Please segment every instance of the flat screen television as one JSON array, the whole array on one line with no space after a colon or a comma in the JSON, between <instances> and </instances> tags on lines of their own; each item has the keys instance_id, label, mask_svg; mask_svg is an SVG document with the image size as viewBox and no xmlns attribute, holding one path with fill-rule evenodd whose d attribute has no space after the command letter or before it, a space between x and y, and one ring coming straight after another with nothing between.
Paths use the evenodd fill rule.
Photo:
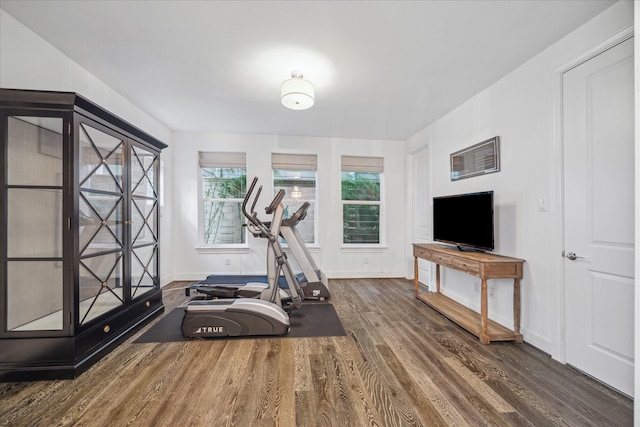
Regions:
<instances>
[{"instance_id":1,"label":"flat screen television","mask_svg":"<svg viewBox=\"0 0 640 427\"><path fill-rule=\"evenodd\" d=\"M493 191L480 192L454 195L433 198L433 236L435 241L456 245L461 250L494 251L493 192Z\"/></svg>"}]
</instances>

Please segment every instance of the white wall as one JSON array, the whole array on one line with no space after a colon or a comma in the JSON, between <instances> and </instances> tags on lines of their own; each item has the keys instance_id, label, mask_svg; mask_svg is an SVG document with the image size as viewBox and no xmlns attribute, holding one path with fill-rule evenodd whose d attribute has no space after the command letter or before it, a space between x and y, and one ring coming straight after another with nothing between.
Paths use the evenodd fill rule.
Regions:
<instances>
[{"instance_id":1,"label":"white wall","mask_svg":"<svg viewBox=\"0 0 640 427\"><path fill-rule=\"evenodd\" d=\"M249 181L256 175L264 188L258 209L261 213L273 195L272 183L271 152L314 154L318 155L318 201L318 247L311 250L320 268L330 277L403 277L405 273L403 263L405 256L404 221L405 189L404 162L404 143L399 141L387 141L258 135L187 133L175 133L172 140L180 149L174 152L174 182L175 206L173 231L175 279L202 279L213 273L246 274L265 273L266 241L249 236L249 250L243 251L233 250L199 251L197 230L198 151L227 151L247 153L247 173ZM383 247L350 249L342 248L342 231L340 194L340 162L342 155L384 156L384 214L383 235L385 239ZM226 258L230 258L230 265L225 265Z\"/></svg>"},{"instance_id":2,"label":"white wall","mask_svg":"<svg viewBox=\"0 0 640 427\"><path fill-rule=\"evenodd\" d=\"M5 12L0 9L0 87L6 88L63 91L76 92L132 124L147 132L167 144L171 144L171 133L169 129L106 85L54 47ZM171 212L171 186L166 186L163 196L164 206L161 210L161 278L163 285L172 279L173 273L168 267L171 265L172 249L170 230ZM171 182L171 148L163 151L164 182Z\"/></svg>"},{"instance_id":3,"label":"white wall","mask_svg":"<svg viewBox=\"0 0 640 427\"><path fill-rule=\"evenodd\" d=\"M556 350L553 343L557 333L558 324L554 320L554 297L557 285L552 267L561 253L554 253L554 228L558 210L556 205L558 161L555 157L557 142L554 138L554 104L556 97L558 70L572 62L619 32L633 24L632 2L622 2L615 5L593 20L561 40L436 122L409 139L407 146L408 153L415 152L429 140L432 196L487 190L495 190L496 253L526 259L522 284L522 332L526 341L553 355ZM501 137L501 172L453 182L449 178L449 154L497 135ZM479 280L455 271L445 271L443 292L473 308L479 309ZM490 317L507 326L513 326L511 281L495 281L495 293L489 300ZM549 210L542 212L538 210L538 199L545 199Z\"/></svg>"}]
</instances>

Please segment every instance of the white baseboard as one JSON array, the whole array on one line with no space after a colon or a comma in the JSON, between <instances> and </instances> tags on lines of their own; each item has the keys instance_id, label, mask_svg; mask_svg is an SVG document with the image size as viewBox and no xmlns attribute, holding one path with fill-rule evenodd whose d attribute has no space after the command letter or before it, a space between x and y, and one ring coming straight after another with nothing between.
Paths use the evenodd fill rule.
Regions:
<instances>
[{"instance_id":1,"label":"white baseboard","mask_svg":"<svg viewBox=\"0 0 640 427\"><path fill-rule=\"evenodd\" d=\"M163 287L169 284L175 280L173 275L167 275L169 276L165 276L161 277L161 287Z\"/></svg>"},{"instance_id":2,"label":"white baseboard","mask_svg":"<svg viewBox=\"0 0 640 427\"><path fill-rule=\"evenodd\" d=\"M521 333L525 342L530 345L547 354L551 355L552 351L552 342L550 338L546 337L527 329L521 327Z\"/></svg>"},{"instance_id":3,"label":"white baseboard","mask_svg":"<svg viewBox=\"0 0 640 427\"><path fill-rule=\"evenodd\" d=\"M406 275L404 271L386 272L376 272L365 271L361 272L326 272L327 278L332 279L347 279L370 278L399 278L404 279Z\"/></svg>"}]
</instances>

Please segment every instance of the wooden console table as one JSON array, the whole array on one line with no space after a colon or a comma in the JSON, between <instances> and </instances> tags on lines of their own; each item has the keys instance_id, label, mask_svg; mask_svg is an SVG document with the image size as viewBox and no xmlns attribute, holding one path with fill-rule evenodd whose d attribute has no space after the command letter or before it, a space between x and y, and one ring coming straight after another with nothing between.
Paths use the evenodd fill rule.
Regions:
<instances>
[{"instance_id":1,"label":"wooden console table","mask_svg":"<svg viewBox=\"0 0 640 427\"><path fill-rule=\"evenodd\" d=\"M463 252L453 248L435 244L413 244L414 264L414 293L416 298L425 303L479 338L482 343L488 344L492 341L506 341L513 340L519 343L524 342L520 330L520 281L522 277L524 260L486 253ZM458 270L477 277L481 278L481 310L480 314L447 297L440 292L440 266ZM493 321L488 319L487 296L487 280L497 278L514 278L513 300L514 330L509 329ZM436 263L436 292L419 293L418 262L420 258Z\"/></svg>"}]
</instances>

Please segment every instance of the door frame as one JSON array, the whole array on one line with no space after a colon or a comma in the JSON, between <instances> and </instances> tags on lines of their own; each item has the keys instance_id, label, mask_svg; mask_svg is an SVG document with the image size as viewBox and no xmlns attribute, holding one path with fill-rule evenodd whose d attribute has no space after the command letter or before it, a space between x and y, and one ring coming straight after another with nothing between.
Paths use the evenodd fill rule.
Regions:
<instances>
[{"instance_id":1,"label":"door frame","mask_svg":"<svg viewBox=\"0 0 640 427\"><path fill-rule=\"evenodd\" d=\"M551 197L554 202L555 210L552 229L554 238L552 242L552 282L558 286L553 286L552 303L552 325L551 336L552 340L551 353L552 358L562 363L566 363L566 346L565 299L564 260L561 255L564 248L565 231L564 226L564 188L563 184L564 164L563 152L564 148L563 133L564 129L563 110L563 74L584 63L611 48L634 36L634 27L630 25L604 42L580 56L559 68L554 72L553 93L553 126L552 149L553 157L552 172L553 170Z\"/></svg>"},{"instance_id":2,"label":"door frame","mask_svg":"<svg viewBox=\"0 0 640 427\"><path fill-rule=\"evenodd\" d=\"M417 172L419 167L426 167L428 171L432 170L431 138L426 136L425 142L418 145L407 152L406 161L407 175L406 191L407 210L405 231L408 243L423 243L418 241L415 232L417 222L416 206L414 201L418 194L417 181ZM414 279L414 260L412 250L407 243L407 250L406 257L407 261L406 268L406 277L409 279ZM427 165L418 165L417 160L417 156L422 153L425 153L427 157ZM432 180L430 174L426 187L427 198L430 200L432 192ZM430 272L429 277L423 277L421 284L428 283L433 283L433 272ZM428 238L432 238L432 230L430 230Z\"/></svg>"}]
</instances>

